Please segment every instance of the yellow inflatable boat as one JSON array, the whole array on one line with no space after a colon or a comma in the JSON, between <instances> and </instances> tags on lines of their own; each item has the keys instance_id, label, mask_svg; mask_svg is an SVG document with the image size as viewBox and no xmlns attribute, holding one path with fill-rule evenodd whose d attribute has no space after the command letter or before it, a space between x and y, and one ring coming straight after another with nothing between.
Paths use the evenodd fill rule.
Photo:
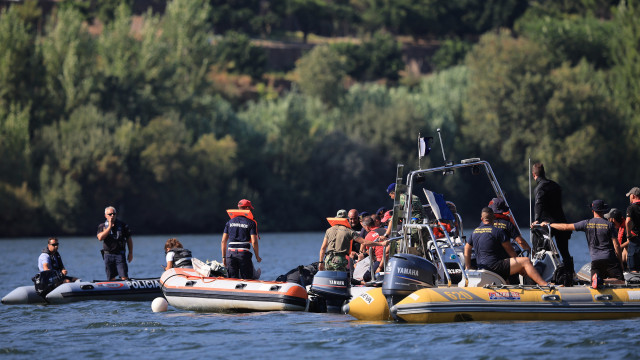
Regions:
<instances>
[{"instance_id":1,"label":"yellow inflatable boat","mask_svg":"<svg viewBox=\"0 0 640 360\"><path fill-rule=\"evenodd\" d=\"M449 287L427 288L416 291L394 305L389 309L385 298L380 289L375 289L363 294L349 303L344 311L360 320L395 320L415 323L436 323L470 321L551 320L596 320L629 318L640 316L640 287L622 286L612 286L599 290L587 286L563 287L552 289L534 286L489 286L485 287Z\"/></svg>"}]
</instances>

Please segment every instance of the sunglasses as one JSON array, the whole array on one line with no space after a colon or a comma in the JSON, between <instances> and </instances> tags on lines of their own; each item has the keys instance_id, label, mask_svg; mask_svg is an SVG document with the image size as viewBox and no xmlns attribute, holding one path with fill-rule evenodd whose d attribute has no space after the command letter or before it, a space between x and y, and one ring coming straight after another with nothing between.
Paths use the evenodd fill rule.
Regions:
<instances>
[{"instance_id":1,"label":"sunglasses","mask_svg":"<svg viewBox=\"0 0 640 360\"><path fill-rule=\"evenodd\" d=\"M109 213L105 215L109 216L113 216L117 214L115 213Z\"/></svg>"},{"instance_id":2,"label":"sunglasses","mask_svg":"<svg viewBox=\"0 0 640 360\"><path fill-rule=\"evenodd\" d=\"M48 245L55 246L59 246L59 243L52 243Z\"/></svg>"}]
</instances>

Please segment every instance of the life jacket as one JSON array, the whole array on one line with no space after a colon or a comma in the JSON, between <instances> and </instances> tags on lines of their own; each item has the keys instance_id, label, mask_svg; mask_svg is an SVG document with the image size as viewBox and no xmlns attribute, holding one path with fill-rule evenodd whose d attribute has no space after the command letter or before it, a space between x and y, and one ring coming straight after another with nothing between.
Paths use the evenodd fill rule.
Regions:
<instances>
[{"instance_id":1,"label":"life jacket","mask_svg":"<svg viewBox=\"0 0 640 360\"><path fill-rule=\"evenodd\" d=\"M42 253L45 253L49 255L51 267L50 270L53 270L60 271L64 269L64 266L60 255L58 251L54 252L49 251L47 246L47 248L43 249Z\"/></svg>"},{"instance_id":2,"label":"life jacket","mask_svg":"<svg viewBox=\"0 0 640 360\"><path fill-rule=\"evenodd\" d=\"M228 209L226 210L231 220L232 219L239 216L247 217L245 218L252 220L256 225L256 233L259 240L260 236L258 230L258 226L257 222L253 217L251 210L245 209Z\"/></svg>"},{"instance_id":3,"label":"life jacket","mask_svg":"<svg viewBox=\"0 0 640 360\"><path fill-rule=\"evenodd\" d=\"M510 216L510 212L506 212L504 213L495 213L494 215L496 219L502 219L511 222L514 226L515 224L512 217Z\"/></svg>"},{"instance_id":4,"label":"life jacket","mask_svg":"<svg viewBox=\"0 0 640 360\"><path fill-rule=\"evenodd\" d=\"M340 225L346 226L347 228L351 228L351 226L347 218L342 218L328 217L327 220L331 226Z\"/></svg>"},{"instance_id":5,"label":"life jacket","mask_svg":"<svg viewBox=\"0 0 640 360\"><path fill-rule=\"evenodd\" d=\"M182 268L193 268L192 261L192 254L190 250L181 248L174 248L169 251L174 252L173 267Z\"/></svg>"},{"instance_id":6,"label":"life jacket","mask_svg":"<svg viewBox=\"0 0 640 360\"><path fill-rule=\"evenodd\" d=\"M451 232L452 228L451 224L444 222L438 222L438 225L442 225L440 226L434 226L432 229L435 237L437 238L441 238L445 237L444 233L442 231L442 226L447 232L447 233Z\"/></svg>"}]
</instances>

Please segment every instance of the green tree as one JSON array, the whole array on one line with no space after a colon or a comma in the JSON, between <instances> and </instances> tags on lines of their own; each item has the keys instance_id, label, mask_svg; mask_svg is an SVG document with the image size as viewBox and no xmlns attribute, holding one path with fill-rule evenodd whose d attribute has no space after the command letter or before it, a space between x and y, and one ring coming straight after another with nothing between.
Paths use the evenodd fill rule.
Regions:
<instances>
[{"instance_id":1,"label":"green tree","mask_svg":"<svg viewBox=\"0 0 640 360\"><path fill-rule=\"evenodd\" d=\"M61 117L65 117L79 107L91 102L91 95L95 87L95 50L94 43L82 21L82 16L77 12L71 9L61 9L54 18L50 19L46 36L40 41L42 57L45 70L45 84L48 96L47 105L51 111ZM47 119L49 123L54 119Z\"/></svg>"},{"instance_id":2,"label":"green tree","mask_svg":"<svg viewBox=\"0 0 640 360\"><path fill-rule=\"evenodd\" d=\"M34 68L38 60L35 46L36 36L30 32L31 26L22 20L19 13L20 6L11 6L0 11L0 108L7 112L12 103L24 108L30 106L32 90L34 86L34 77L37 73Z\"/></svg>"},{"instance_id":3,"label":"green tree","mask_svg":"<svg viewBox=\"0 0 640 360\"><path fill-rule=\"evenodd\" d=\"M38 136L40 152L44 153L44 163L40 171L40 191L47 214L53 218L61 230L70 233L93 231L95 209L103 208L108 204L120 205L124 202L125 189L131 185L127 160L130 155L132 143L136 129L134 124L126 120L119 121L114 115L101 113L95 106L84 106L75 110L69 118L44 127Z\"/></svg>"},{"instance_id":4,"label":"green tree","mask_svg":"<svg viewBox=\"0 0 640 360\"><path fill-rule=\"evenodd\" d=\"M568 18L544 16L540 17L526 16L518 22L516 28L522 35L543 45L547 51L553 55L555 64L559 64L565 61L569 61L575 66L583 57L598 68L608 68L612 65L611 46L611 39L617 27L611 21L602 21L591 16Z\"/></svg>"},{"instance_id":5,"label":"green tree","mask_svg":"<svg viewBox=\"0 0 640 360\"><path fill-rule=\"evenodd\" d=\"M307 95L317 97L327 104L336 105L340 100L345 92L343 83L346 73L344 69L345 59L329 46L323 45L315 47L298 61L296 68L298 76L297 82L303 92Z\"/></svg>"},{"instance_id":6,"label":"green tree","mask_svg":"<svg viewBox=\"0 0 640 360\"><path fill-rule=\"evenodd\" d=\"M220 65L223 69L231 73L240 74L247 74L256 79L260 79L265 70L266 64L266 54L262 49L252 45L248 36L232 31L228 31L223 38L216 42L213 53L213 57L216 64Z\"/></svg>"}]
</instances>

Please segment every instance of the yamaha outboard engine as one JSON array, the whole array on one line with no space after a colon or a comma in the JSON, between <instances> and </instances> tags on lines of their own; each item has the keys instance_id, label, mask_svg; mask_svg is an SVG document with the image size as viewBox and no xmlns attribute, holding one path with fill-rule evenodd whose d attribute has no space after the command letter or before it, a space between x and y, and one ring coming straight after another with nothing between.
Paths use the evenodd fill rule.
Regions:
<instances>
[{"instance_id":1,"label":"yamaha outboard engine","mask_svg":"<svg viewBox=\"0 0 640 360\"><path fill-rule=\"evenodd\" d=\"M396 254L390 259L383 282L382 291L386 298L390 308L395 304L412 293L420 289L434 287L437 281L438 271L434 264L429 261L419 256L408 254Z\"/></svg>"},{"instance_id":2,"label":"yamaha outboard engine","mask_svg":"<svg viewBox=\"0 0 640 360\"><path fill-rule=\"evenodd\" d=\"M350 297L349 277L347 272L337 271L318 271L313 278L313 282L309 291L310 297L309 311L314 312L318 312L341 313L342 306Z\"/></svg>"}]
</instances>

